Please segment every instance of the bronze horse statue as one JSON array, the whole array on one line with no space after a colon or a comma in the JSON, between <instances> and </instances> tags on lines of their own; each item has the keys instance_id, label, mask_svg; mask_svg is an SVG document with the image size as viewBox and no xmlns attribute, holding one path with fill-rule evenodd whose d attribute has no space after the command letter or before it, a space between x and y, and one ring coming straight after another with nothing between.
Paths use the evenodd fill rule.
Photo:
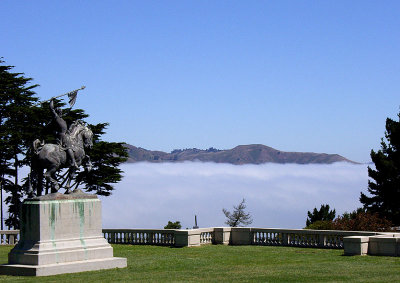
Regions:
<instances>
[{"instance_id":1,"label":"bronze horse statue","mask_svg":"<svg viewBox=\"0 0 400 283\"><path fill-rule=\"evenodd\" d=\"M46 180L51 186L51 193L55 193L60 189L60 185L57 180L56 173L59 169L68 168L68 175L62 183L66 181L65 190L66 194L70 193L71 181L74 177L79 166L83 165L88 172L92 167L89 156L85 154L85 148L91 148L93 144L92 140L93 134L89 127L82 121L78 120L71 124L66 135L71 145L76 164L76 166L72 166L65 148L62 144L43 143L37 138L33 143L33 150L34 154L32 162L32 175L34 175L36 179L36 195L42 195L43 170L46 169L44 176Z\"/></svg>"}]
</instances>

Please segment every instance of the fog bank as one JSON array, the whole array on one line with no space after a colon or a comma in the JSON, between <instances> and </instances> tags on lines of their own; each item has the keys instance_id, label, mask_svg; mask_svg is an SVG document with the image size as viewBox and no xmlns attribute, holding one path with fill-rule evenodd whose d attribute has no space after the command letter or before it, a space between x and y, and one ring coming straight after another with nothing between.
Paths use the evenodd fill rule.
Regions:
<instances>
[{"instance_id":1,"label":"fog bank","mask_svg":"<svg viewBox=\"0 0 400 283\"><path fill-rule=\"evenodd\" d=\"M222 207L230 210L245 197L248 210L253 217L253 227L300 228L305 226L307 211L326 203L337 210L337 214L353 210L361 206L358 199L361 191L366 191L368 179L367 166L342 163L327 165L270 164L256 165L237 165L195 162L185 162L183 163L143 163L125 164L120 167L125 172L123 180L116 185L116 189L110 197L101 197L103 204L103 228L162 228L170 221L181 221L183 228L191 228L194 224L194 217L196 213L199 227L224 226L225 217L222 212Z\"/></svg>"}]
</instances>

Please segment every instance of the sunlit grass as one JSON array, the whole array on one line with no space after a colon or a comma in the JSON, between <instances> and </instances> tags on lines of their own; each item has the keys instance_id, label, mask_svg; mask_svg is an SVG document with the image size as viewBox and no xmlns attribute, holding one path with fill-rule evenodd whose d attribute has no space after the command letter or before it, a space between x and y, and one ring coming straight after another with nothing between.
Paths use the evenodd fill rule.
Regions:
<instances>
[{"instance_id":1,"label":"sunlit grass","mask_svg":"<svg viewBox=\"0 0 400 283\"><path fill-rule=\"evenodd\" d=\"M309 249L282 247L250 246L232 246L212 245L190 248L176 248L148 246L113 245L115 256L128 258L128 267L124 269L115 269L35 278L27 277L0 276L0 280L18 281L75 282L130 282L134 281L147 282L169 282L173 281L190 282L279 282L342 282L346 281L355 282L400 282L400 257L343 256L343 250ZM7 263L7 254L12 247L0 246L0 263Z\"/></svg>"}]
</instances>

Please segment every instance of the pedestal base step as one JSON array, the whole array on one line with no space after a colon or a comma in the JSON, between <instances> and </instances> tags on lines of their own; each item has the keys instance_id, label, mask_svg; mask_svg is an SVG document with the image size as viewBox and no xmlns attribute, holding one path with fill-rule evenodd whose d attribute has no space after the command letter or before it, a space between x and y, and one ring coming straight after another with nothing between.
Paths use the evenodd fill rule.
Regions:
<instances>
[{"instance_id":1,"label":"pedestal base step","mask_svg":"<svg viewBox=\"0 0 400 283\"><path fill-rule=\"evenodd\" d=\"M0 274L7 275L30 276L45 276L61 274L68 273L73 273L106 269L119 268L123 268L127 267L127 259L125 258L111 257L113 258L98 259L54 264L42 265L30 265L12 264L0 265Z\"/></svg>"}]
</instances>

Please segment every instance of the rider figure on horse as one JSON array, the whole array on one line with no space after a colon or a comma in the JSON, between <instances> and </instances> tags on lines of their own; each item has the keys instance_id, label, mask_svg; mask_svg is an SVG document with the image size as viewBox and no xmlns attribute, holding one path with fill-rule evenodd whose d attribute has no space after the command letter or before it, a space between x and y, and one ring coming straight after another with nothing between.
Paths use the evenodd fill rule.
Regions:
<instances>
[{"instance_id":1,"label":"rider figure on horse","mask_svg":"<svg viewBox=\"0 0 400 283\"><path fill-rule=\"evenodd\" d=\"M53 98L50 103L50 108L53 115L54 120L58 126L59 129L58 134L58 142L61 148L66 151L67 157L70 163L70 166L75 168L77 169L78 167L75 160L72 142L71 140L70 133L69 133L66 121L62 118L62 109L60 108L54 108L54 105Z\"/></svg>"}]
</instances>

